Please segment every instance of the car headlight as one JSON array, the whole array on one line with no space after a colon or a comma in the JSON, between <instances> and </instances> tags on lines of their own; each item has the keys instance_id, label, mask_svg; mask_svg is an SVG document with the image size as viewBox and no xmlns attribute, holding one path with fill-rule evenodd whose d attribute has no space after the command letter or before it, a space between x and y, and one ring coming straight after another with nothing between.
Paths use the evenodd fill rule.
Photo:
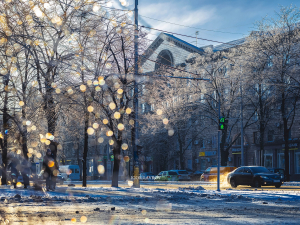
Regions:
<instances>
[{"instance_id":1,"label":"car headlight","mask_svg":"<svg viewBox=\"0 0 300 225\"><path fill-rule=\"evenodd\" d=\"M265 176L259 176L264 179L269 179L269 177Z\"/></svg>"}]
</instances>

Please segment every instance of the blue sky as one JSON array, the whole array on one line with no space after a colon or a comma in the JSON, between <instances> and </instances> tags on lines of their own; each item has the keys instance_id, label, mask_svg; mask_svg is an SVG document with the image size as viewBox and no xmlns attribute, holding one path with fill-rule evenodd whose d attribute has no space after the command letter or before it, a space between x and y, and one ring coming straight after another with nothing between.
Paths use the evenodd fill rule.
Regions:
<instances>
[{"instance_id":1,"label":"blue sky","mask_svg":"<svg viewBox=\"0 0 300 225\"><path fill-rule=\"evenodd\" d=\"M252 30L255 30L255 22L260 20L264 17L268 16L270 18L275 16L275 12L279 12L281 6L288 6L292 4L300 7L300 1L290 0L139 0L139 6L140 24L162 30L194 36L196 31L200 31L198 37L222 42L226 42L244 37L249 34ZM216 45L216 43L200 40L198 38L198 46L202 46L210 44ZM134 0L126 0L128 9L134 9ZM176 36L195 45L195 39ZM121 8L120 0L113 0L113 7ZM155 39L159 32L151 31L149 39ZM156 20L160 20L192 27L196 28L190 28L162 22Z\"/></svg>"}]
</instances>

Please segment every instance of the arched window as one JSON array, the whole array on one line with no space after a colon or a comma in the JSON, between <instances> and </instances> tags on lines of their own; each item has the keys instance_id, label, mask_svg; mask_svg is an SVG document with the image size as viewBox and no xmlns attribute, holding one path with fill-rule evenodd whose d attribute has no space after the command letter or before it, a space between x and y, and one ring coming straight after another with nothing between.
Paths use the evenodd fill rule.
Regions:
<instances>
[{"instance_id":1,"label":"arched window","mask_svg":"<svg viewBox=\"0 0 300 225\"><path fill-rule=\"evenodd\" d=\"M159 54L156 60L157 63L155 65L155 70L157 70L162 66L164 65L169 66L173 66L173 58L172 53L168 50L162 50Z\"/></svg>"}]
</instances>

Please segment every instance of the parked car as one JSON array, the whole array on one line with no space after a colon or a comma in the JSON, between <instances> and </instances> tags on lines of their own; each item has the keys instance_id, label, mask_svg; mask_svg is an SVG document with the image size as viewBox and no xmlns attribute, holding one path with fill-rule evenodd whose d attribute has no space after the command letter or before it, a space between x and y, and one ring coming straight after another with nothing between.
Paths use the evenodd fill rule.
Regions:
<instances>
[{"instance_id":1,"label":"parked car","mask_svg":"<svg viewBox=\"0 0 300 225\"><path fill-rule=\"evenodd\" d=\"M191 180L194 181L200 181L200 178L204 171L196 171L190 175Z\"/></svg>"},{"instance_id":2,"label":"parked car","mask_svg":"<svg viewBox=\"0 0 300 225\"><path fill-rule=\"evenodd\" d=\"M217 167L208 167L201 176L200 179L200 181L215 182L217 181ZM225 182L228 174L236 169L236 167L220 167L220 182Z\"/></svg>"},{"instance_id":3,"label":"parked car","mask_svg":"<svg viewBox=\"0 0 300 225\"><path fill-rule=\"evenodd\" d=\"M262 186L274 186L279 189L283 182L283 177L282 179L280 175L270 172L267 168L259 166L246 166L244 167L240 167L234 171L230 173L229 174L227 180L230 185L234 188L238 186L239 185L249 185L253 187L257 187L258 188Z\"/></svg>"},{"instance_id":4,"label":"parked car","mask_svg":"<svg viewBox=\"0 0 300 225\"><path fill-rule=\"evenodd\" d=\"M153 181L155 176L152 172L144 172L140 174L140 180L147 181Z\"/></svg>"},{"instance_id":5,"label":"parked car","mask_svg":"<svg viewBox=\"0 0 300 225\"><path fill-rule=\"evenodd\" d=\"M59 168L61 176L63 176L64 180L80 180L80 169L78 165L61 165Z\"/></svg>"},{"instance_id":6,"label":"parked car","mask_svg":"<svg viewBox=\"0 0 300 225\"><path fill-rule=\"evenodd\" d=\"M169 170L175 172L176 172L176 173L178 176L178 180L181 181L190 181L191 179L187 171L185 170Z\"/></svg>"},{"instance_id":7,"label":"parked car","mask_svg":"<svg viewBox=\"0 0 300 225\"><path fill-rule=\"evenodd\" d=\"M285 170L281 168L269 168L268 170L271 172L279 174L284 181L286 181L285 172Z\"/></svg>"},{"instance_id":8,"label":"parked car","mask_svg":"<svg viewBox=\"0 0 300 225\"><path fill-rule=\"evenodd\" d=\"M154 180L157 181L178 181L178 174L174 171L161 171L155 178Z\"/></svg>"}]
</instances>

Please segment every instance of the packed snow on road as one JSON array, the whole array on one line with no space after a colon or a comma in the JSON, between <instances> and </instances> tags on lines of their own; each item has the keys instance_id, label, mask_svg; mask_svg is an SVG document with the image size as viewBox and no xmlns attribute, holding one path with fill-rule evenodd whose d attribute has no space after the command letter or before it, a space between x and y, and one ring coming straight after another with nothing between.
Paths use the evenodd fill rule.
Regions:
<instances>
[{"instance_id":1,"label":"packed snow on road","mask_svg":"<svg viewBox=\"0 0 300 225\"><path fill-rule=\"evenodd\" d=\"M19 189L12 189L8 186L0 187L1 211L1 219L3 224L71 224L78 222L89 224L232 224L299 224L300 216L300 192L296 191L265 191L258 189L235 190L230 188L220 192L213 190L206 190L201 186L197 186L174 189L156 188L157 189L142 188L80 187L58 187L56 191L49 192Z\"/></svg>"}]
</instances>

